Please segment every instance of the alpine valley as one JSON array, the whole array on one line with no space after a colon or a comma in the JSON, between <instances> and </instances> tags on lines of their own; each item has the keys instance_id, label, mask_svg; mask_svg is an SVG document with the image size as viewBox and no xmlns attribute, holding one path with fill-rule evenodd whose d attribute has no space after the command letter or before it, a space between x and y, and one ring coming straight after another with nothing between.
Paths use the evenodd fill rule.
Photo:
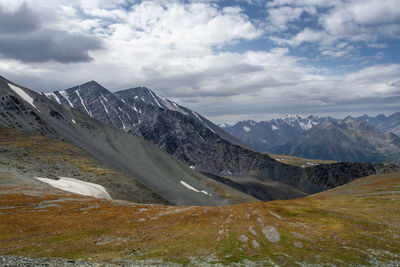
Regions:
<instances>
[{"instance_id":1,"label":"alpine valley","mask_svg":"<svg viewBox=\"0 0 400 267\"><path fill-rule=\"evenodd\" d=\"M286 165L274 160L267 155L250 149L245 145L200 115L161 96L144 87L133 88L113 93L94 81L65 90L42 94L67 108L72 107L91 117L151 142L192 169L199 171L211 179L225 184L261 200L269 200L304 196L337 186L356 178L375 173L379 173L391 167L380 164L339 163L335 165L320 165L311 167L306 170L298 167ZM332 173L337 173L338 177L332 180Z\"/></svg>"},{"instance_id":2,"label":"alpine valley","mask_svg":"<svg viewBox=\"0 0 400 267\"><path fill-rule=\"evenodd\" d=\"M257 265L285 266L318 264L339 265L344 262L355 265L382 264L398 265L400 249L397 245L399 212L398 208L399 168L395 163L369 162L396 156L400 139L392 132L397 129L393 117L371 118L379 129L363 121L365 117L340 120L332 118L289 116L267 122L241 122L224 130L196 112L167 99L144 87L139 87L113 92L94 81L63 90L40 94L0 76L0 255L0 264L66 266L71 263L77 266L137 266L158 265L162 266ZM322 160L313 160L262 153L280 150L288 154L312 155ZM353 160L365 162L330 162L330 154L349 161ZM326 141L333 144L326 150Z\"/></svg>"}]
</instances>

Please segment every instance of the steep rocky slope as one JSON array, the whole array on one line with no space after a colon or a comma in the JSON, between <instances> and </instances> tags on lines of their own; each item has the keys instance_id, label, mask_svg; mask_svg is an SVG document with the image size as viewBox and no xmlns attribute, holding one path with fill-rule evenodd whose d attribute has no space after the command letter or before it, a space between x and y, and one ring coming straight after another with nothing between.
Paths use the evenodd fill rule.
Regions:
<instances>
[{"instance_id":1,"label":"steep rocky slope","mask_svg":"<svg viewBox=\"0 0 400 267\"><path fill-rule=\"evenodd\" d=\"M248 145L228 133L198 113L190 109L180 105L162 96L155 93L149 89L145 87L130 88L132 89L122 90L114 93L125 99L129 99L132 101L141 101L147 104L164 109L172 111L176 111L184 115L188 116L192 118L203 126L211 131L216 134L223 139L235 145L238 145L247 148Z\"/></svg>"},{"instance_id":2,"label":"steep rocky slope","mask_svg":"<svg viewBox=\"0 0 400 267\"><path fill-rule=\"evenodd\" d=\"M189 166L193 166L196 170L210 172L218 175L231 172L235 172L239 170L230 170L224 163L232 160L225 158L219 158L217 151L226 151L225 146L233 145L229 140L235 143L240 143L236 139L197 113L159 96L148 89L143 87L121 91L114 94L109 91L96 82L92 81L69 89L44 94L48 97L66 106L73 107L86 114L104 123L141 137L155 144Z\"/></svg>"},{"instance_id":3,"label":"steep rocky slope","mask_svg":"<svg viewBox=\"0 0 400 267\"><path fill-rule=\"evenodd\" d=\"M145 186L174 204L201 205L218 205L245 201L250 198L222 184L211 183L209 179L191 169L164 152L154 145L142 139L109 126L89 117L70 107L61 105L26 88L17 85L3 78L0 78L0 125L31 131L39 134L64 140L85 150L101 162L132 177ZM229 198L224 197L229 194Z\"/></svg>"},{"instance_id":4,"label":"steep rocky slope","mask_svg":"<svg viewBox=\"0 0 400 267\"><path fill-rule=\"evenodd\" d=\"M33 177L43 177L57 179L60 177L70 177L84 181L102 185L107 191L113 199L125 200L137 203L171 204L171 203L128 176L107 167L102 164L80 148L58 140L15 129L8 128L0 126L0 169L2 173L0 184L3 186L15 186L23 184L47 187ZM9 179L6 172L15 174L19 179Z\"/></svg>"}]
</instances>

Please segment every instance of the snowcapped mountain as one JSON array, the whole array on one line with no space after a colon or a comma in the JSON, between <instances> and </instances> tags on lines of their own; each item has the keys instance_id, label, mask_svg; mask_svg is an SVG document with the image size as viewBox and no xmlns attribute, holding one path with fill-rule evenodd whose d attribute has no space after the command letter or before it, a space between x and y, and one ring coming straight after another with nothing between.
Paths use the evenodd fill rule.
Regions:
<instances>
[{"instance_id":1,"label":"snowcapped mountain","mask_svg":"<svg viewBox=\"0 0 400 267\"><path fill-rule=\"evenodd\" d=\"M191 112L193 113L192 111L188 112L189 111L185 108L180 106L176 103L167 99L166 98L155 93L149 89L145 87L135 87L137 88L133 88L116 92L116 94L122 97L130 98L150 104L156 106L173 111L176 111L182 113L183 115L187 115Z\"/></svg>"},{"instance_id":2,"label":"snowcapped mountain","mask_svg":"<svg viewBox=\"0 0 400 267\"><path fill-rule=\"evenodd\" d=\"M207 173L208 177L228 185L262 200L298 197L323 190L369 173L374 173L383 166L374 166L370 164L347 164L345 168L341 165L324 165L312 167L305 169L280 163L272 159L268 155L256 152L236 144L232 136L197 113L158 95L144 87L134 88L113 93L107 92L105 88L94 81L62 91L45 94L56 101L55 94L59 101L68 107L72 106L94 118L145 139L151 142L177 159L194 169ZM289 116L281 122L277 120L275 127L303 128L310 124L307 120L296 126L293 118ZM255 122L249 122L249 133L256 126ZM340 178L340 182L331 176L333 170ZM193 181L189 182L183 181L195 188Z\"/></svg>"},{"instance_id":3,"label":"snowcapped mountain","mask_svg":"<svg viewBox=\"0 0 400 267\"><path fill-rule=\"evenodd\" d=\"M171 111L175 111L180 113L185 116L189 116L190 117L213 133L216 134L223 139L233 144L238 145L243 147L247 147L247 145L231 135L198 113L174 102L156 93L145 87L137 87L129 89L115 92L115 94L126 100L129 99L136 102L140 101L153 106Z\"/></svg>"},{"instance_id":4,"label":"snowcapped mountain","mask_svg":"<svg viewBox=\"0 0 400 267\"><path fill-rule=\"evenodd\" d=\"M184 107L157 94L145 87L138 87L120 91L113 93L106 89L95 81L91 81L66 90L44 93L45 96L56 101L61 104L73 107L107 124L123 130L141 135L140 129L143 124L148 126L149 114L161 110L168 110L174 112L178 112L184 116L189 116L208 130L231 143L245 147L246 145L234 137L230 135L214 124L196 112Z\"/></svg>"},{"instance_id":5,"label":"snowcapped mountain","mask_svg":"<svg viewBox=\"0 0 400 267\"><path fill-rule=\"evenodd\" d=\"M256 122L251 120L239 122L233 126L224 129L258 151L297 156L308 158L333 160L342 161L378 161L394 159L400 156L400 150L398 144L399 140L397 136L388 133L396 133L400 127L400 112L387 117L383 114L376 117L370 117L366 115L354 119L350 117L343 120L327 117L312 116L304 117L297 115L288 115L278 119L274 119L267 121Z\"/></svg>"},{"instance_id":6,"label":"snowcapped mountain","mask_svg":"<svg viewBox=\"0 0 400 267\"><path fill-rule=\"evenodd\" d=\"M86 114L103 122L104 123L126 131L132 130L137 123L139 123L139 115L141 114L141 110L137 108L135 103L128 105L117 95L109 91L95 81L91 81L75 87L65 90L48 93L42 93L47 97L54 100L63 105L75 108Z\"/></svg>"},{"instance_id":7,"label":"snowcapped mountain","mask_svg":"<svg viewBox=\"0 0 400 267\"><path fill-rule=\"evenodd\" d=\"M327 120L309 130L304 132L296 137L285 145L279 148L276 152L279 153L317 159L321 159L343 161L352 161L373 162L389 160L400 157L400 138L392 133L386 134L380 132L372 125L348 117L343 120L335 122Z\"/></svg>"},{"instance_id":8,"label":"snowcapped mountain","mask_svg":"<svg viewBox=\"0 0 400 267\"><path fill-rule=\"evenodd\" d=\"M328 118L321 117L312 115L307 117L303 117L298 115L287 115L281 118L258 122L250 120L238 122L238 123L232 126L224 127L224 130L236 137L257 151L266 152L272 152L277 148L291 140L296 136L320 123ZM332 120L334 119L330 118L328 119Z\"/></svg>"},{"instance_id":9,"label":"snowcapped mountain","mask_svg":"<svg viewBox=\"0 0 400 267\"><path fill-rule=\"evenodd\" d=\"M246 146L223 130L196 112L175 103L159 95L144 87L138 87L112 93L96 82L92 81L66 90L43 94L63 105L73 107L104 123L141 137L155 144L176 158L195 169L215 174L239 172L241 170L226 167L223 158L204 157L203 155L212 154L217 149L226 150L225 146L238 145L242 148Z\"/></svg>"}]
</instances>

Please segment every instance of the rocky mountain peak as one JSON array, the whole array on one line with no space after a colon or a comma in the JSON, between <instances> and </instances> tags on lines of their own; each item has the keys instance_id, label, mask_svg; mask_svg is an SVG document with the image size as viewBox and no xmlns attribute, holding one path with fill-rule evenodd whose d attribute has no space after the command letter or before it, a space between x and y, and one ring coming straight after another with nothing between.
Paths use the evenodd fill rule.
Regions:
<instances>
[{"instance_id":1,"label":"rocky mountain peak","mask_svg":"<svg viewBox=\"0 0 400 267\"><path fill-rule=\"evenodd\" d=\"M77 93L82 96L83 95L89 96L90 95L94 96L98 96L102 94L109 94L110 92L100 84L97 82L93 80L88 82L87 82L77 86L73 87L69 89L65 90L68 94L74 93L74 91L76 95Z\"/></svg>"}]
</instances>

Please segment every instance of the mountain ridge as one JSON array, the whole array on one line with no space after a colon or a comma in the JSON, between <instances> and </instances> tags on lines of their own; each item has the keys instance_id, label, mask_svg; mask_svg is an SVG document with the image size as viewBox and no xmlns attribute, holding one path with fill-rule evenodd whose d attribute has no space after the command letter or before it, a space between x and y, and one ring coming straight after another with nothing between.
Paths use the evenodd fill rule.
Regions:
<instances>
[{"instance_id":1,"label":"mountain ridge","mask_svg":"<svg viewBox=\"0 0 400 267\"><path fill-rule=\"evenodd\" d=\"M264 200L272 200L268 192L276 192L272 199L279 198L299 197L298 190L302 191L306 194L314 193L328 188L319 182L332 179L332 172L336 167L338 174L346 177L342 182L351 180L367 173L373 174L385 169L383 165L362 164L346 165L346 168L341 168L342 165L326 166L330 171L324 173L327 177L313 177L313 171L306 172L301 168L279 163L268 156L231 143L221 137L214 131L205 125L199 122L198 113L191 116L186 115L181 112L162 107L161 103L167 101L169 106L174 104L165 98L157 98L156 94L148 91L146 87L139 87L136 91L131 89L125 90L119 94L125 96L120 99L119 103L123 102L129 109L130 115L136 114L140 123L127 125L126 127L135 127L130 132L143 137L152 142L182 162L204 173L210 173L209 177L237 188L241 188L242 191ZM105 109L97 96L97 103L92 110L103 110L102 115L106 114ZM85 108L79 105L82 101L75 97L74 104L78 103L78 107L81 112L85 112ZM261 198L257 191L264 190ZM145 103L149 96L152 103ZM128 112L122 106L120 112ZM287 120L294 120L288 116ZM113 109L118 111L119 107ZM102 120L101 116L96 118ZM303 127L308 126L304 123Z\"/></svg>"},{"instance_id":2,"label":"mountain ridge","mask_svg":"<svg viewBox=\"0 0 400 267\"><path fill-rule=\"evenodd\" d=\"M171 202L180 205L186 204L195 205L217 205L235 203L239 201L223 197L223 192L230 192L232 198L238 197L242 201L249 201L251 198L224 185L212 181L183 164L147 141L104 124L66 105L61 105L55 100L51 100L44 96L11 82L0 76L0 91L2 95L0 102L0 125L29 131L65 141L86 150L98 160L108 166L127 174L136 180ZM212 194L212 196L201 193L192 192L182 185L181 180L195 188ZM220 193L214 191L218 189Z\"/></svg>"},{"instance_id":3,"label":"mountain ridge","mask_svg":"<svg viewBox=\"0 0 400 267\"><path fill-rule=\"evenodd\" d=\"M224 129L229 132L258 149L264 151L276 154L283 154L302 157L306 158L341 161L361 161L365 162L372 161L377 162L390 161L400 157L400 149L398 136L394 134L391 130L396 129L396 123L400 123L400 113L395 113L388 117L381 115L374 117L370 117L366 115L356 118L349 116L344 119L337 119L330 117L320 117L311 115L307 117L303 117L298 115L289 115L279 119L257 122L248 120L239 122L233 126ZM260 136L270 135L268 141L276 145L267 149L259 145ZM287 127L278 129L283 129L284 133L282 134L277 131L278 127L275 123L278 121L284 122ZM348 130L342 129L347 122ZM358 142L354 138L358 135ZM301 123L308 127L302 127ZM350 121L355 125L352 127ZM304 124L305 120L309 124ZM287 137L283 140L282 136Z\"/></svg>"}]
</instances>

